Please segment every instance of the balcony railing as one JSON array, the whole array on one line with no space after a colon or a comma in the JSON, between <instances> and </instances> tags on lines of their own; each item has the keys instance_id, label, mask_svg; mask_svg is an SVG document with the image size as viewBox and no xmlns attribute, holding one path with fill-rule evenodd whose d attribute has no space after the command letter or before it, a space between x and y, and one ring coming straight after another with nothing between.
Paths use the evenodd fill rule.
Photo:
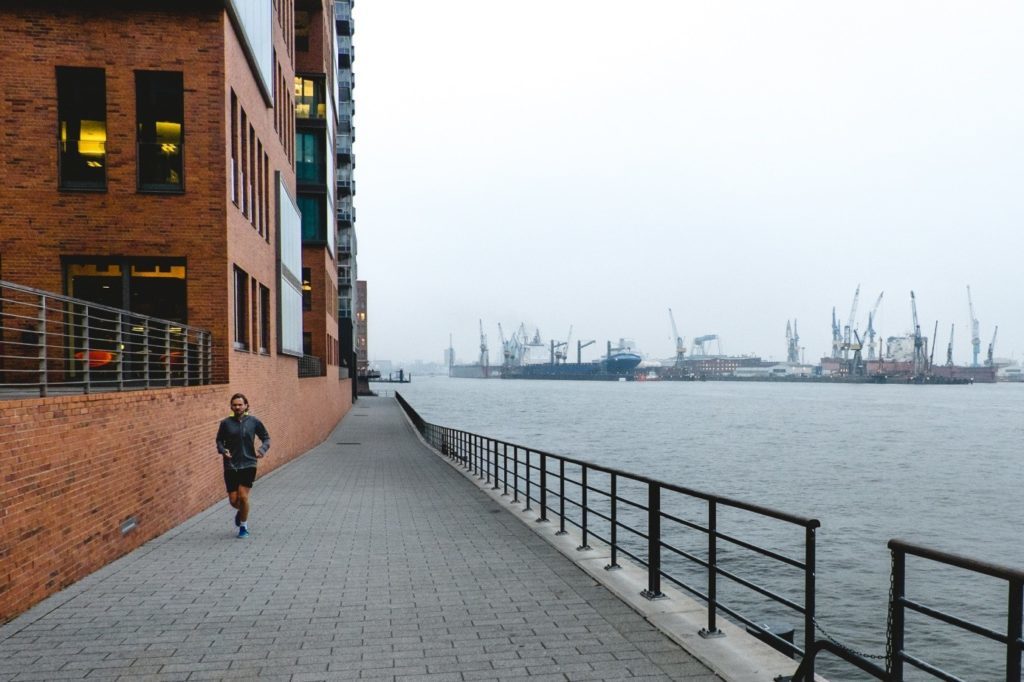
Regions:
<instances>
[{"instance_id":1,"label":"balcony railing","mask_svg":"<svg viewBox=\"0 0 1024 682\"><path fill-rule=\"evenodd\" d=\"M83 300L46 292L0 280L0 397L114 391L211 384L212 338L209 331L168 320L141 315Z\"/></svg>"},{"instance_id":2,"label":"balcony railing","mask_svg":"<svg viewBox=\"0 0 1024 682\"><path fill-rule=\"evenodd\" d=\"M324 375L324 368L323 363L320 357L308 355L304 355L299 359L298 370L298 378L305 378L319 377Z\"/></svg>"}]
</instances>

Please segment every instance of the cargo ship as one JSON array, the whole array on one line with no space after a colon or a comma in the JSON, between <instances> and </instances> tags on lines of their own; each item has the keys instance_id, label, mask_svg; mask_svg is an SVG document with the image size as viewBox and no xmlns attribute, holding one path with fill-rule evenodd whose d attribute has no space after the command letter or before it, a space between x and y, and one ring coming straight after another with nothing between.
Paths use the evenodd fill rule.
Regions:
<instances>
[{"instance_id":1,"label":"cargo ship","mask_svg":"<svg viewBox=\"0 0 1024 682\"><path fill-rule=\"evenodd\" d=\"M578 362L574 363L562 361L516 364L511 362L501 367L501 377L505 379L591 380L602 380L606 381L631 380L635 378L635 371L642 361L642 357L632 349L628 343L620 339L619 346L614 347L608 342L606 355L598 360L590 362Z\"/></svg>"}]
</instances>

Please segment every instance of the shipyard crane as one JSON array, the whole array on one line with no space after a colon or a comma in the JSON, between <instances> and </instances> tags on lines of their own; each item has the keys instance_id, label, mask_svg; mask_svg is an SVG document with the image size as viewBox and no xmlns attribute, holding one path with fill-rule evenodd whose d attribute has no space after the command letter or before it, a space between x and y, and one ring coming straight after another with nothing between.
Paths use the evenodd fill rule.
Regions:
<instances>
[{"instance_id":1,"label":"shipyard crane","mask_svg":"<svg viewBox=\"0 0 1024 682\"><path fill-rule=\"evenodd\" d=\"M799 336L797 328L797 320L793 319L792 324L787 320L786 334L787 344L787 362L793 364L800 364L799 351Z\"/></svg>"},{"instance_id":2,"label":"shipyard crane","mask_svg":"<svg viewBox=\"0 0 1024 682\"><path fill-rule=\"evenodd\" d=\"M679 336L673 314L671 308L668 308L672 330L673 337L675 341L675 367L679 367L683 366L684 360L685 350L683 338Z\"/></svg>"},{"instance_id":3,"label":"shipyard crane","mask_svg":"<svg viewBox=\"0 0 1024 682\"><path fill-rule=\"evenodd\" d=\"M860 289L860 283L856 288L847 325L843 329L843 357L847 360L852 342L852 333L854 329L856 311L858 306Z\"/></svg>"},{"instance_id":4,"label":"shipyard crane","mask_svg":"<svg viewBox=\"0 0 1024 682\"><path fill-rule=\"evenodd\" d=\"M874 345L876 333L874 322L876 315L884 294L883 290L876 300L874 305L869 313L865 336L868 342L868 360L875 360L875 345ZM879 352L879 359L881 356L881 352Z\"/></svg>"},{"instance_id":5,"label":"shipyard crane","mask_svg":"<svg viewBox=\"0 0 1024 682\"><path fill-rule=\"evenodd\" d=\"M584 341L580 340L577 343L577 364L582 364L581 357L582 349L589 346L597 342L593 340Z\"/></svg>"},{"instance_id":6,"label":"shipyard crane","mask_svg":"<svg viewBox=\"0 0 1024 682\"><path fill-rule=\"evenodd\" d=\"M988 347L987 352L987 358L985 364L986 366L990 367L994 366L994 348L998 331L998 324L995 328L992 339Z\"/></svg>"},{"instance_id":7,"label":"shipyard crane","mask_svg":"<svg viewBox=\"0 0 1024 682\"><path fill-rule=\"evenodd\" d=\"M928 366L930 370L934 366L934 357L935 349L937 345L937 340L938 320L936 320L934 327L933 334L929 342L931 345Z\"/></svg>"},{"instance_id":8,"label":"shipyard crane","mask_svg":"<svg viewBox=\"0 0 1024 682\"><path fill-rule=\"evenodd\" d=\"M955 324L951 324L950 336L946 354L946 366L951 367L954 365L952 356L953 352L953 345Z\"/></svg>"},{"instance_id":9,"label":"shipyard crane","mask_svg":"<svg viewBox=\"0 0 1024 682\"><path fill-rule=\"evenodd\" d=\"M836 316L836 311L834 306L832 312L832 358L837 360L840 356L840 351L842 343L842 336Z\"/></svg>"},{"instance_id":10,"label":"shipyard crane","mask_svg":"<svg viewBox=\"0 0 1024 682\"><path fill-rule=\"evenodd\" d=\"M854 351L853 357L848 369L850 375L860 376L864 374L864 365L862 359L862 350L863 344L858 333L855 329L851 331L855 340L850 345L850 349Z\"/></svg>"},{"instance_id":11,"label":"shipyard crane","mask_svg":"<svg viewBox=\"0 0 1024 682\"><path fill-rule=\"evenodd\" d=\"M487 343L487 338L483 330L482 319L479 320L480 336L480 366L486 371L489 366L489 355Z\"/></svg>"},{"instance_id":12,"label":"shipyard crane","mask_svg":"<svg viewBox=\"0 0 1024 682\"><path fill-rule=\"evenodd\" d=\"M978 319L976 318L972 300L970 286L967 284L967 289L971 326L972 360L972 366L975 367L979 366L978 361L980 350L980 329Z\"/></svg>"},{"instance_id":13,"label":"shipyard crane","mask_svg":"<svg viewBox=\"0 0 1024 682\"><path fill-rule=\"evenodd\" d=\"M911 297L914 339L913 370L913 375L915 378L923 375L924 371L925 360L923 342L921 334L917 311L915 293L911 291Z\"/></svg>"},{"instance_id":14,"label":"shipyard crane","mask_svg":"<svg viewBox=\"0 0 1024 682\"><path fill-rule=\"evenodd\" d=\"M552 347L552 358L554 363L563 363L567 360L572 334L572 326L570 326L568 335L566 341L551 341Z\"/></svg>"},{"instance_id":15,"label":"shipyard crane","mask_svg":"<svg viewBox=\"0 0 1024 682\"><path fill-rule=\"evenodd\" d=\"M505 338L500 321L497 325L499 330L499 336L501 341L503 357L503 365L507 367L512 365L514 354L514 337L507 339Z\"/></svg>"},{"instance_id":16,"label":"shipyard crane","mask_svg":"<svg viewBox=\"0 0 1024 682\"><path fill-rule=\"evenodd\" d=\"M700 336L695 338L693 343L694 345L694 351L693 355L697 355L697 349L699 349L699 356L707 356L707 353L704 344L710 341L719 341L718 335L714 334L710 334L708 335ZM720 341L718 345L719 354L721 354Z\"/></svg>"}]
</instances>

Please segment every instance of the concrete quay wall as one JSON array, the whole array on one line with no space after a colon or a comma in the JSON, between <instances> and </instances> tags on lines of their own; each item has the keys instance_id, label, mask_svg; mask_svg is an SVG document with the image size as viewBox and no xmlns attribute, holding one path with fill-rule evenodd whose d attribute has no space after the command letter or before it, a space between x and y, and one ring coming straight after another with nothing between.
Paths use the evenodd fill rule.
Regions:
<instances>
[{"instance_id":1,"label":"concrete quay wall","mask_svg":"<svg viewBox=\"0 0 1024 682\"><path fill-rule=\"evenodd\" d=\"M291 364L289 375L250 385L220 385L0 401L0 623L7 622L33 605L199 513L224 496L221 461L213 445L218 424L228 413L229 396L238 390L247 393L254 414L262 418L271 435L272 449L259 468L261 477L322 442L351 407L351 381L330 377L298 379Z\"/></svg>"}]
</instances>

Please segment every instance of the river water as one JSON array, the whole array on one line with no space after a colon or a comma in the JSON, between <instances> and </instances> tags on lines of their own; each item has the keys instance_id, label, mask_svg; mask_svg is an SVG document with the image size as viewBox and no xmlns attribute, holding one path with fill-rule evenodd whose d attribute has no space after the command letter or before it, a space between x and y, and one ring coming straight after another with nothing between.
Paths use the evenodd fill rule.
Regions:
<instances>
[{"instance_id":1,"label":"river water","mask_svg":"<svg viewBox=\"0 0 1024 682\"><path fill-rule=\"evenodd\" d=\"M1014 567L1024 567L1021 521L1024 516L1024 467L1019 459L1024 435L1024 384L956 386L851 385L738 382L593 382L450 379L446 377L417 377L399 390L426 420L745 501L821 520L817 541L818 622L841 643L868 654L883 655L890 568L887 540L893 537ZM907 593L913 599L1006 632L1006 583L909 559ZM1004 680L1005 648L977 636L909 613L907 650L967 680ZM801 639L799 614L784 615L745 596L737 598L743 612L767 621L788 620ZM828 655L821 655L818 671L834 680L870 680ZM907 679L933 679L910 667ZM720 592L720 599L729 604L730 593Z\"/></svg>"}]
</instances>

